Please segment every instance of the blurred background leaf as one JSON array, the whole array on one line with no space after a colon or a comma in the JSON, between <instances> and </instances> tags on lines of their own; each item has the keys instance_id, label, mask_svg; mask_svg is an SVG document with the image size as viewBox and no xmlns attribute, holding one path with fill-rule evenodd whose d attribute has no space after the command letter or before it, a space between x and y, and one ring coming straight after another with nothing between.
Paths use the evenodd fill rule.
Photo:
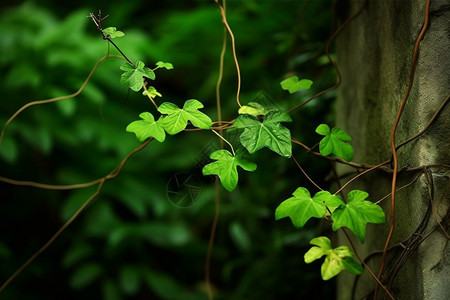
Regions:
<instances>
[{"instance_id":1,"label":"blurred background leaf","mask_svg":"<svg viewBox=\"0 0 450 300\"><path fill-rule=\"evenodd\" d=\"M205 299L204 264L214 211L214 185L210 177L202 177L201 170L211 152L219 147L218 138L207 132L188 132L166 138L164 144L152 143L129 161L118 178L106 183L101 194L60 238L4 290L3 299ZM103 27L114 26L127 35L115 41L132 61L142 60L150 68L159 60L173 62L174 70L157 70L154 86L163 96L162 101L170 101L180 106L188 99L196 98L206 105L204 111L216 121L215 94L223 32L220 14L213 1L68 1L13 2L5 0L0 5L0 69L3 75L0 85L0 120L2 124L21 106L31 101L66 95L77 91L98 59L107 53L108 47L87 15L100 9L107 18ZM312 222L299 232L286 221L274 222L274 209L299 186L312 187L290 160L275 156L268 150L262 150L251 159L259 164L255 173L240 173L240 185L231 194L221 190L221 211L212 259L212 284L217 299L276 299L333 298L333 281L322 284L319 265L306 265L302 260L310 239L326 228ZM102 63L83 92L76 98L26 109L8 128L0 153L0 175L16 179L58 184L82 183L107 175L139 142L124 129L144 111L155 112L150 102L139 93L130 92L119 82L123 60L112 58ZM234 31L243 79L241 98L242 105L263 98L274 106L287 109L335 83L335 75L324 56L323 46L330 33L332 18L331 1L228 1L228 21ZM2 283L57 230L95 190L49 191L0 183L0 276ZM311 146L320 140L313 130L321 123L333 123L333 93L328 93L292 115L294 122L288 126L294 137ZM176 207L170 200L170 180L182 173L194 175L200 191L191 207ZM228 44L222 90L223 119L231 120L237 116L236 95L236 70ZM326 188L327 162L313 157L294 147L294 154L311 177ZM290 95L281 89L279 82L292 75L313 80L312 89ZM116 50L109 46L111 54L117 54Z\"/></svg>"}]
</instances>

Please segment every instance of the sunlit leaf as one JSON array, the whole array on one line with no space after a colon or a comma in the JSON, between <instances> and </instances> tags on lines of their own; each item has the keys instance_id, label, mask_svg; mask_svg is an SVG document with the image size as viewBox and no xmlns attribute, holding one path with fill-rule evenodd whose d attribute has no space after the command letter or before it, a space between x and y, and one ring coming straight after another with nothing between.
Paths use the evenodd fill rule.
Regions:
<instances>
[{"instance_id":1,"label":"sunlit leaf","mask_svg":"<svg viewBox=\"0 0 450 300\"><path fill-rule=\"evenodd\" d=\"M326 237L318 237L311 240L310 244L314 245L304 256L305 263L310 263L320 258L325 255L325 259L321 267L321 275L323 280L328 280L340 273L342 270L346 270L354 274L361 274L363 269L352 257L353 253L347 246L343 246L332 249L330 240Z\"/></svg>"},{"instance_id":2,"label":"sunlit leaf","mask_svg":"<svg viewBox=\"0 0 450 300\"><path fill-rule=\"evenodd\" d=\"M157 64L156 62L157 67L161 68L165 68L165 69L169 70L174 68L172 64L167 62L158 61Z\"/></svg>"},{"instance_id":3,"label":"sunlit leaf","mask_svg":"<svg viewBox=\"0 0 450 300\"><path fill-rule=\"evenodd\" d=\"M291 77L286 79L280 82L280 84L283 90L288 90L290 94L292 94L302 89L310 89L310 88L313 83L311 80L305 79L298 80L298 76L293 76Z\"/></svg>"},{"instance_id":4,"label":"sunlit leaf","mask_svg":"<svg viewBox=\"0 0 450 300\"><path fill-rule=\"evenodd\" d=\"M126 131L135 133L137 138L141 142L145 141L148 138L153 137L160 142L163 142L165 139L165 132L163 128L163 120L161 116L156 122L151 113L147 112L143 112L138 116L144 120L138 120L131 123L127 126Z\"/></svg>"},{"instance_id":5,"label":"sunlit leaf","mask_svg":"<svg viewBox=\"0 0 450 300\"><path fill-rule=\"evenodd\" d=\"M116 30L116 27L109 27L104 29L103 28L103 33L107 36L112 39L119 37L121 37L125 35L123 32Z\"/></svg>"},{"instance_id":6,"label":"sunlit leaf","mask_svg":"<svg viewBox=\"0 0 450 300\"><path fill-rule=\"evenodd\" d=\"M243 105L243 106L239 108L238 113L241 114L248 114L257 117L261 115L263 116L267 114L270 111L275 109L269 109L262 105L256 102L251 102L246 105Z\"/></svg>"},{"instance_id":7,"label":"sunlit leaf","mask_svg":"<svg viewBox=\"0 0 450 300\"><path fill-rule=\"evenodd\" d=\"M161 97L162 97L162 94L161 94L157 91L155 87L151 86L149 86L148 88L147 86L147 91L142 92L143 96L150 95L150 97L155 98L156 96Z\"/></svg>"},{"instance_id":8,"label":"sunlit leaf","mask_svg":"<svg viewBox=\"0 0 450 300\"><path fill-rule=\"evenodd\" d=\"M163 125L166 132L172 135L180 132L185 129L189 120L193 126L204 129L210 129L212 125L212 121L207 115L197 110L204 107L200 101L193 99L186 101L182 110L176 105L169 102L165 102L159 106L158 111L163 114L167 114L163 121Z\"/></svg>"}]
</instances>

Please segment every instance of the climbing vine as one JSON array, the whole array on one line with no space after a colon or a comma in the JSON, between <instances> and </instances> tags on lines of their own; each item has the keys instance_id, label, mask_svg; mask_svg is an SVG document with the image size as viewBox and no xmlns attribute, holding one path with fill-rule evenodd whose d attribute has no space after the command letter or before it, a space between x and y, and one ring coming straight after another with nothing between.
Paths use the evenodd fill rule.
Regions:
<instances>
[{"instance_id":1,"label":"climbing vine","mask_svg":"<svg viewBox=\"0 0 450 300\"><path fill-rule=\"evenodd\" d=\"M287 110L254 101L241 105L240 94L241 77L238 58L236 54L236 42L231 28L227 20L225 1L215 1L218 6L224 26L224 47L222 51L220 76L217 87L218 120L214 121L203 110L205 105L198 99L186 99L182 105L160 100L165 99L163 90L158 90L152 82L157 82L159 69L173 70L174 64L162 61L147 65L138 59L135 63L125 55L127 49L118 47L114 40L120 38L127 39L126 34L115 27L102 28L102 24L106 18L92 13L89 16L104 39L118 51L121 55L108 54L97 62L83 85L76 93L66 96L28 103L21 108L4 124L0 138L0 146L7 128L18 115L30 106L54 102L75 97L82 92L100 63L109 58L124 59L119 69L123 72L117 80L132 91L140 93L145 97L149 107L148 111L136 112L136 119L123 129L135 135L141 144L134 150L114 169L104 177L84 184L60 186L29 182L23 182L1 177L2 181L12 184L33 186L46 189L56 189L69 190L97 185L97 189L59 230L54 234L52 238L15 272L0 288L0 292L39 255L48 248L79 215L100 192L105 182L118 176L130 157L154 141L162 143L166 141L167 135L172 136L185 131L203 130L209 132L220 141L221 145L210 154L210 161L202 167L202 174L206 176L214 175L226 191L232 192L239 184L239 174L244 171L253 173L263 161L258 161L256 152L266 148L285 159L292 158L298 168L319 191L315 193L302 186L297 187L290 198L273 200L279 204L273 213L277 221L288 217L296 228L301 229L312 218L320 219L329 224L334 232L340 230L351 240L348 231L362 243L366 241L366 227L368 223L385 224L386 215L378 203L374 203L367 192L357 189L349 191L344 197L342 191L349 183L374 170L386 168L390 161L383 162L375 166L369 166L352 162L354 151L350 135L341 128L328 124L320 124L315 130L320 140L315 147L306 146L296 132L292 132L289 128L293 121L292 112L326 92L339 86L341 80L339 71L328 52L329 45L336 36L361 10L342 24L327 44L327 56L338 72L339 82L334 86ZM395 208L396 176L398 169L396 151L403 143L396 146L395 141L396 126L409 93L409 89L402 103L392 134L393 171L392 190L391 230L383 254L383 263L378 275L371 270L355 249L340 245L333 245L329 238L325 236L314 237L310 240L311 248L304 254L304 261L308 264L323 258L320 272L323 280L329 280L344 270L358 275L367 269L379 286L393 299L388 287L381 280L389 243L395 223ZM299 148L330 161L344 164L364 170L335 191L323 189L310 178L294 157ZM226 121L222 120L220 109L220 83L223 71L223 56L225 49L227 33L231 37L233 56L238 78L235 119ZM280 81L280 89L290 94L310 90L314 81L294 75ZM227 139L227 133L237 134L238 138L236 143ZM206 279L209 298L213 295L207 274ZM427 26L427 18L417 41L422 38ZM213 244L216 221L211 233L210 246ZM413 61L417 60L418 42L415 48ZM411 77L415 74L412 67ZM425 14L428 16L428 5ZM209 274L209 266L205 272Z\"/></svg>"}]
</instances>

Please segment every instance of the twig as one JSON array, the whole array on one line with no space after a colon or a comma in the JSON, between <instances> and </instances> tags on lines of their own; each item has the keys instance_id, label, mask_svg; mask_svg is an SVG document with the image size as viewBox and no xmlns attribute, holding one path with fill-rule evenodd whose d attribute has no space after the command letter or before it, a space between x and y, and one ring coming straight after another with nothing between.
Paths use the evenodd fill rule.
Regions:
<instances>
[{"instance_id":1,"label":"twig","mask_svg":"<svg viewBox=\"0 0 450 300\"><path fill-rule=\"evenodd\" d=\"M79 95L84 89L90 80L95 71L100 64L105 60L112 57L124 59L122 57L114 55L108 55L99 59L92 69L88 76L82 85L79 90L72 94L44 100L33 101L28 103L23 106L12 115L3 126L0 136L0 146L1 146L7 126L22 112L26 109L32 106L37 105L50 103L55 102L62 100L73 98Z\"/></svg>"},{"instance_id":2,"label":"twig","mask_svg":"<svg viewBox=\"0 0 450 300\"><path fill-rule=\"evenodd\" d=\"M297 166L308 180L318 189L321 191L323 191L323 189L312 180L304 170L295 158L293 154L292 156L291 156L294 161L295 162Z\"/></svg>"},{"instance_id":3,"label":"twig","mask_svg":"<svg viewBox=\"0 0 450 300\"><path fill-rule=\"evenodd\" d=\"M89 16L95 24L97 28L100 32L102 36L103 39L106 40L112 44L120 53L123 57L125 59L131 64L134 66L136 65L120 50L120 49L111 39L109 36L104 34L101 24L101 22L106 19L109 15L106 16L102 18L101 15L101 10L99 10L98 15L99 16L95 16L93 13L89 13Z\"/></svg>"}]
</instances>

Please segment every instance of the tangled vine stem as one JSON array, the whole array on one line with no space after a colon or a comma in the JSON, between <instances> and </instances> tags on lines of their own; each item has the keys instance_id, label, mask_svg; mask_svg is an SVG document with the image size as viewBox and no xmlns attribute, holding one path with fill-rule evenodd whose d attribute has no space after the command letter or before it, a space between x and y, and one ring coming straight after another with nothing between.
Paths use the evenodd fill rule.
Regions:
<instances>
[{"instance_id":1,"label":"tangled vine stem","mask_svg":"<svg viewBox=\"0 0 450 300\"><path fill-rule=\"evenodd\" d=\"M449 97L444 101L431 119L423 129L414 136L395 146L395 133L413 83L415 66L417 62L418 48L428 25L428 13L430 0L427 0L424 25L416 41L412 62L408 87L395 120L391 135L392 160L394 164L393 170L385 167L390 161L383 162L375 166L371 166L349 162L339 158L326 157L331 163L337 182L339 179L334 168L334 162L346 164L358 169L366 169L349 180L336 191L335 195L343 191L346 186L360 177L370 172L378 169L393 173L391 198L391 206L392 212L390 230L383 253L383 260L378 277L367 265L366 261L361 259L354 246L345 228L341 228L349 241L358 259L377 282L374 293L376 298L378 286L382 287L390 298L394 299L389 290L393 279L391 275L387 288L382 282L381 278L385 264L386 254L391 248L387 249L394 230L395 218L395 192L415 182L422 173L415 177L412 182L396 190L396 177L399 172L397 155L396 150L415 139L426 131L447 104ZM78 189L98 185L96 192L87 200L83 204L59 230L53 235L49 241L36 252L0 287L0 292L36 258L49 247L100 193L106 181L118 176L128 160L132 155L146 147L153 139L148 139L125 157L123 161L107 175L103 177L84 184L62 185L54 185L25 181L21 181L0 177L0 181L18 185L27 185L39 188L58 190ZM241 107L239 99L241 84L241 76L236 51L235 38L226 18L226 1L222 0L222 4L215 0L220 10L224 26L223 46L220 56L220 63L219 76L216 86L216 98L218 121L212 123L218 125L211 130L221 138L221 148L223 148L223 140L229 144L234 155L234 150L231 144L221 136L219 132L233 127L233 121L222 121L220 97L220 87L223 76L223 68L227 34L231 36L234 61L236 66L238 81L236 96L236 103ZM30 102L18 110L5 124L0 136L0 146L6 128L17 115L30 106L54 102L75 97L82 92L95 70L102 61L110 57L114 57L124 59L134 66L134 64L103 31L101 23L108 16L102 17L100 10L97 17L91 12L89 16L102 34L103 39L108 41L119 51L122 56L108 55L100 59L94 67L86 80L76 93L69 95L45 100ZM215 212L205 262L205 282L208 295L208 299L214 299L210 280L211 262L211 257L219 214L220 187L218 177L216 177L215 186ZM338 87L342 81L341 73L329 54L329 49L332 42L343 29L363 11L367 1L364 2L360 9L340 26L328 40L325 49L327 57L337 73L339 79L335 85L318 93L311 98L297 105L288 111L291 112L301 107L310 101ZM446 231L438 219L433 206L432 197L433 193L429 186L430 200L430 207L437 222L448 238ZM297 166L310 182L316 186L319 190L323 190L320 186L314 183L292 154L292 158ZM310 148L293 138L292 142L302 147L314 155L324 157L320 153L313 151L314 147ZM404 260L399 259L395 269L394 277ZM147 92L148 97L158 110L158 107L154 100ZM194 129L185 129L186 131L203 130L199 128ZM145 80L142 88L147 91ZM411 243L416 242L411 240L403 243Z\"/></svg>"},{"instance_id":2,"label":"tangled vine stem","mask_svg":"<svg viewBox=\"0 0 450 300\"><path fill-rule=\"evenodd\" d=\"M396 186L398 166L397 149L396 150L395 137L396 131L401 117L414 82L414 77L417 61L420 43L423 38L428 26L429 20L429 14L430 0L426 0L423 26L415 42L410 71L407 89L401 103L392 129L390 141L393 161L393 173L391 189L391 222L389 232L385 244L380 268L378 278L381 279L385 266L388 247L395 229L395 204ZM378 285L375 286L374 299L377 299L378 289Z\"/></svg>"},{"instance_id":3,"label":"tangled vine stem","mask_svg":"<svg viewBox=\"0 0 450 300\"><path fill-rule=\"evenodd\" d=\"M391 293L389 292L388 288L385 287L380 280L373 272L367 264L361 258L356 250L356 248L353 243L346 229L342 227L341 228L350 244L357 258L370 274L383 289L384 289L391 299L395 299Z\"/></svg>"},{"instance_id":4,"label":"tangled vine stem","mask_svg":"<svg viewBox=\"0 0 450 300\"><path fill-rule=\"evenodd\" d=\"M148 139L141 144L127 155L109 174L98 180L98 187L95 193L80 206L80 208L70 217L68 221L62 225L54 235L19 268L12 274L0 288L0 293L27 267L42 253L66 230L85 209L100 193L102 189L105 182L118 176L120 172L131 157L132 156L146 147L153 139ZM45 189L59 189L60 186L56 185L45 185ZM85 186L93 186L92 182L87 184Z\"/></svg>"}]
</instances>

